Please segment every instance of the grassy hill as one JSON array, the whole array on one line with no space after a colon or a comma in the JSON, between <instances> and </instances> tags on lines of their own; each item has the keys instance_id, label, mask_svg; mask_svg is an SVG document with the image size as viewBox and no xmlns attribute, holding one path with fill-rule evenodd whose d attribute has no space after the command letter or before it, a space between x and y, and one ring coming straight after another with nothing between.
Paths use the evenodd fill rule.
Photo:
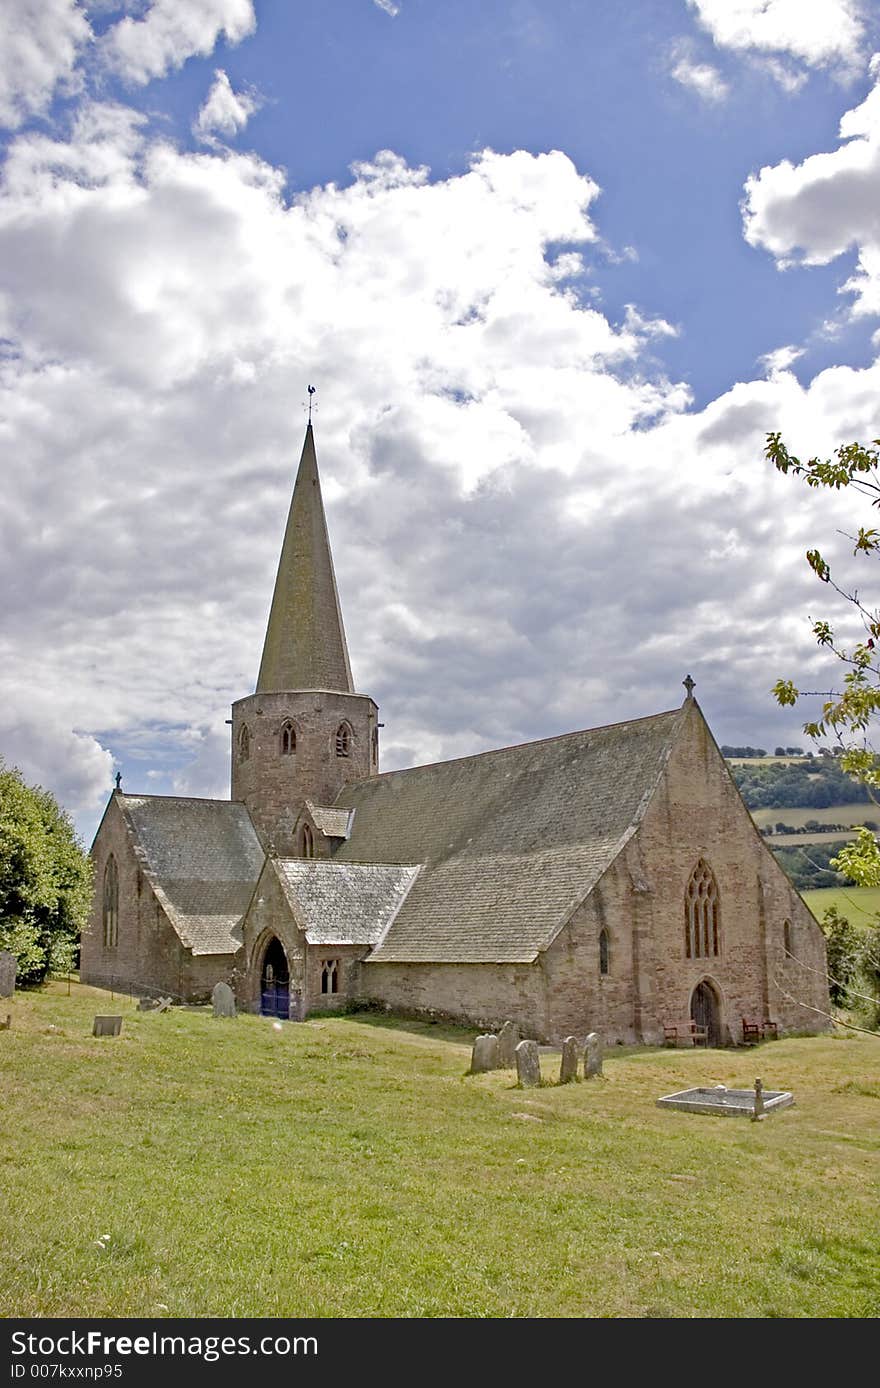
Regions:
<instances>
[{"instance_id":1,"label":"grassy hill","mask_svg":"<svg viewBox=\"0 0 880 1388\"><path fill-rule=\"evenodd\" d=\"M15 996L12 1031L0 1033L3 1121L0 1131L4 1224L0 1256L0 1314L7 1316L459 1316L860 1317L880 1314L875 1177L880 1144L880 1044L868 1037L792 1039L740 1051L613 1050L600 1080L522 1092L506 1072L466 1078L471 1033L367 1017L318 1019L277 1029L260 1017L216 1022L204 1009L145 1015L92 989L52 984L44 993ZM767 1086L792 1088L797 1105L759 1124L658 1110L657 1096L697 1084L751 1085L759 1073ZM125 1015L120 1039L92 1039L91 1016L116 1009ZM547 1077L558 1068L558 1057L543 1057Z\"/></svg>"}]
</instances>

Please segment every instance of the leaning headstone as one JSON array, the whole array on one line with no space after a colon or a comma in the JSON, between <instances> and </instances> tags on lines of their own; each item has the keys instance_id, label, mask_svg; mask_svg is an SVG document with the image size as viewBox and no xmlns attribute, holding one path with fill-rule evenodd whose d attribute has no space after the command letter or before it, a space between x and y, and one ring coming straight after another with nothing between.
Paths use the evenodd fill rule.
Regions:
<instances>
[{"instance_id":1,"label":"leaning headstone","mask_svg":"<svg viewBox=\"0 0 880 1388\"><path fill-rule=\"evenodd\" d=\"M0 1030L11 1030L11 1022L12 1018L11 1014L7 1014L5 1021L0 1021Z\"/></svg>"},{"instance_id":2,"label":"leaning headstone","mask_svg":"<svg viewBox=\"0 0 880 1388\"><path fill-rule=\"evenodd\" d=\"M94 1019L93 1028L93 1036L97 1037L108 1036L120 1036L123 1020L121 1016L103 1015L96 1015Z\"/></svg>"},{"instance_id":3,"label":"leaning headstone","mask_svg":"<svg viewBox=\"0 0 880 1388\"><path fill-rule=\"evenodd\" d=\"M586 1038L584 1054L584 1077L588 1079L602 1074L603 1051L601 1038L598 1033L592 1032Z\"/></svg>"},{"instance_id":4,"label":"leaning headstone","mask_svg":"<svg viewBox=\"0 0 880 1388\"><path fill-rule=\"evenodd\" d=\"M10 997L14 994L17 965L17 959L15 954L9 951L0 951L0 997Z\"/></svg>"},{"instance_id":5,"label":"leaning headstone","mask_svg":"<svg viewBox=\"0 0 880 1388\"><path fill-rule=\"evenodd\" d=\"M519 1026L515 1023L509 1020L503 1024L498 1036L499 1050L499 1067L507 1069L515 1067L516 1063L515 1051L520 1039Z\"/></svg>"},{"instance_id":6,"label":"leaning headstone","mask_svg":"<svg viewBox=\"0 0 880 1388\"><path fill-rule=\"evenodd\" d=\"M234 1018L236 1013L234 993L229 985L224 982L218 982L214 987L212 992L213 1012L214 1017Z\"/></svg>"},{"instance_id":7,"label":"leaning headstone","mask_svg":"<svg viewBox=\"0 0 880 1388\"><path fill-rule=\"evenodd\" d=\"M540 1058L537 1043L532 1040L523 1040L516 1046L515 1050L518 1084L522 1087L535 1087L541 1084Z\"/></svg>"},{"instance_id":8,"label":"leaning headstone","mask_svg":"<svg viewBox=\"0 0 880 1388\"><path fill-rule=\"evenodd\" d=\"M147 997L143 997L138 999L137 1009L139 1012L154 1011L157 1005L154 999Z\"/></svg>"},{"instance_id":9,"label":"leaning headstone","mask_svg":"<svg viewBox=\"0 0 880 1388\"><path fill-rule=\"evenodd\" d=\"M578 1076L579 1050L578 1042L576 1037L570 1036L564 1039L562 1050L559 1083L564 1084L576 1080Z\"/></svg>"},{"instance_id":10,"label":"leaning headstone","mask_svg":"<svg viewBox=\"0 0 880 1388\"><path fill-rule=\"evenodd\" d=\"M159 998L155 1005L155 1010L160 1013L165 1013L170 1011L174 1000L169 996L164 996Z\"/></svg>"},{"instance_id":11,"label":"leaning headstone","mask_svg":"<svg viewBox=\"0 0 880 1388\"><path fill-rule=\"evenodd\" d=\"M471 1066L471 1073L484 1073L499 1068L498 1053L499 1055L498 1037L493 1034L487 1034L476 1037L473 1048Z\"/></svg>"}]
</instances>

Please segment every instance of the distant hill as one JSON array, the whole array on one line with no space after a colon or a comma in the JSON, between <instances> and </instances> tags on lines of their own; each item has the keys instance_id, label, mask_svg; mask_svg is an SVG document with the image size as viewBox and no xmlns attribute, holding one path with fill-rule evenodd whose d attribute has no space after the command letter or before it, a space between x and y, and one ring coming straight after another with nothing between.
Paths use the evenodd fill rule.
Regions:
<instances>
[{"instance_id":1,"label":"distant hill","mask_svg":"<svg viewBox=\"0 0 880 1388\"><path fill-rule=\"evenodd\" d=\"M776 833L798 834L805 826L803 812L786 821L785 809L823 811L864 804L867 818L879 814L866 788L845 774L834 757L814 757L735 760L732 756L728 758L733 777L750 811L765 811L760 817L765 821L772 810ZM844 836L832 841L816 841L814 832L813 841L769 846L798 891L851 885L851 879L829 867L829 860L835 856L846 841ZM753 753L762 749L723 749L739 755L746 751ZM815 830L821 830L821 820L817 814ZM766 824L760 831L766 835L771 826ZM831 814L820 817L833 822L835 817Z\"/></svg>"}]
</instances>

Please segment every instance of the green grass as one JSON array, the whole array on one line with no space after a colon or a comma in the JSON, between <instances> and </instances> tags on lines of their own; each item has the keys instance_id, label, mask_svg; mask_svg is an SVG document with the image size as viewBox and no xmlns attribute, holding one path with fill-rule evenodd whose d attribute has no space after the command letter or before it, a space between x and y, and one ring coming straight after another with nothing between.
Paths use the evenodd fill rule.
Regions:
<instances>
[{"instance_id":1,"label":"green grass","mask_svg":"<svg viewBox=\"0 0 880 1388\"><path fill-rule=\"evenodd\" d=\"M89 988L53 984L41 994L19 994L8 1005L14 1028L0 1033L2 1072L0 1314L19 1316L869 1317L880 1313L876 1174L880 1143L880 1042L868 1037L789 1039L750 1050L707 1051L615 1049L607 1056L604 1079L519 1092L506 1072L466 1078L470 1033L367 1017L322 1019L276 1030L262 1018L215 1021L205 1010L142 1014ZM760 1123L658 1110L657 1096L697 1084L750 1085L759 1073L767 1086L792 1088L797 1105ZM94 1011L123 1013L123 1036L99 1041L89 1035ZM548 1076L559 1058L542 1058Z\"/></svg>"},{"instance_id":2,"label":"green grass","mask_svg":"<svg viewBox=\"0 0 880 1388\"><path fill-rule=\"evenodd\" d=\"M865 924L872 915L880 911L880 888L850 887L832 887L803 892L802 898L819 921L829 906L834 906L855 925Z\"/></svg>"},{"instance_id":3,"label":"green grass","mask_svg":"<svg viewBox=\"0 0 880 1388\"><path fill-rule=\"evenodd\" d=\"M797 828L812 820L822 823L860 825L868 818L880 823L880 811L876 805L865 803L852 803L822 808L808 807L775 807L756 809L750 812L754 820L760 827L773 826L779 821ZM794 843L800 842L800 836L789 836Z\"/></svg>"}]
</instances>

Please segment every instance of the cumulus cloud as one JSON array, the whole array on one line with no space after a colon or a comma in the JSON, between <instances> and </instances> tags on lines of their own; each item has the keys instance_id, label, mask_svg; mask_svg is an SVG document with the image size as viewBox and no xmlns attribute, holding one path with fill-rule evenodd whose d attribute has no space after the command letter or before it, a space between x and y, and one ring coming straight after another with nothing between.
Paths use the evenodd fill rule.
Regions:
<instances>
[{"instance_id":1,"label":"cumulus cloud","mask_svg":"<svg viewBox=\"0 0 880 1388\"><path fill-rule=\"evenodd\" d=\"M729 93L729 88L717 68L707 63L699 61L694 52L692 45L685 40L678 40L671 46L669 61L669 72L675 81L696 93L700 98L709 103L716 104L724 100Z\"/></svg>"},{"instance_id":2,"label":"cumulus cloud","mask_svg":"<svg viewBox=\"0 0 880 1388\"><path fill-rule=\"evenodd\" d=\"M103 56L110 67L127 81L141 85L182 66L193 55L210 55L222 34L230 45L237 44L254 31L256 23L252 0L153 0L142 17L125 16L107 31L102 44Z\"/></svg>"},{"instance_id":3,"label":"cumulus cloud","mask_svg":"<svg viewBox=\"0 0 880 1388\"><path fill-rule=\"evenodd\" d=\"M744 54L774 57L785 55L810 68L829 67L850 75L862 64L865 30L862 0L822 0L808 4L801 0L688 0L689 7L696 12L698 22L711 36L717 46ZM770 69L783 85L797 79L789 65L781 64Z\"/></svg>"},{"instance_id":4,"label":"cumulus cloud","mask_svg":"<svg viewBox=\"0 0 880 1388\"><path fill-rule=\"evenodd\" d=\"M225 71L218 68L215 72L215 79L203 104L198 113L193 129L200 139L209 143L217 135L232 137L245 127L250 117L260 106L259 98L252 92L244 91L234 92Z\"/></svg>"},{"instance_id":5,"label":"cumulus cloud","mask_svg":"<svg viewBox=\"0 0 880 1388\"><path fill-rule=\"evenodd\" d=\"M580 290L579 267L602 250L593 217L599 188L562 153L478 153L465 173L437 180L388 151L358 165L349 180L289 197L282 173L252 154L180 151L123 106L86 106L65 138L23 133L11 143L0 191L0 444L15 460L0 503L0 584L8 601L0 647L0 705L17 728L39 706L39 727L27 737L33 775L54 789L64 746L68 795L84 806L100 777L109 788L109 753L125 761L127 788L221 793L228 774L227 704L253 688L277 557L303 430L306 382L318 384L318 450L338 577L358 685L383 705L385 767L457 754L675 705L688 667L715 722L734 706L766 728L768 687L779 672L780 632L811 669L808 625L780 622L779 588L799 618L814 591L801 554L818 537L815 498L765 468L762 433L776 427L813 452L872 427L880 371L825 372L804 391L789 371L735 388L699 415L687 414L688 390L651 369L652 342L672 328L635 305L617 326ZM823 526L844 509L835 498L820 511ZM795 740L796 719L778 737Z\"/></svg>"},{"instance_id":6,"label":"cumulus cloud","mask_svg":"<svg viewBox=\"0 0 880 1388\"><path fill-rule=\"evenodd\" d=\"M91 29L83 9L75 0L16 0L0 7L0 125L15 129L29 116L43 113L48 107L59 84L69 90L77 84L75 69L79 54L92 37Z\"/></svg>"},{"instance_id":7,"label":"cumulus cloud","mask_svg":"<svg viewBox=\"0 0 880 1388\"><path fill-rule=\"evenodd\" d=\"M782 269L794 263L813 265L826 264L849 249L858 248L858 269L841 289L856 296L853 311L858 314L880 313L880 71L876 60L871 64L876 84L862 103L841 118L839 149L811 155L798 165L787 160L765 167L746 181L743 207L744 233L750 244L768 249Z\"/></svg>"}]
</instances>

